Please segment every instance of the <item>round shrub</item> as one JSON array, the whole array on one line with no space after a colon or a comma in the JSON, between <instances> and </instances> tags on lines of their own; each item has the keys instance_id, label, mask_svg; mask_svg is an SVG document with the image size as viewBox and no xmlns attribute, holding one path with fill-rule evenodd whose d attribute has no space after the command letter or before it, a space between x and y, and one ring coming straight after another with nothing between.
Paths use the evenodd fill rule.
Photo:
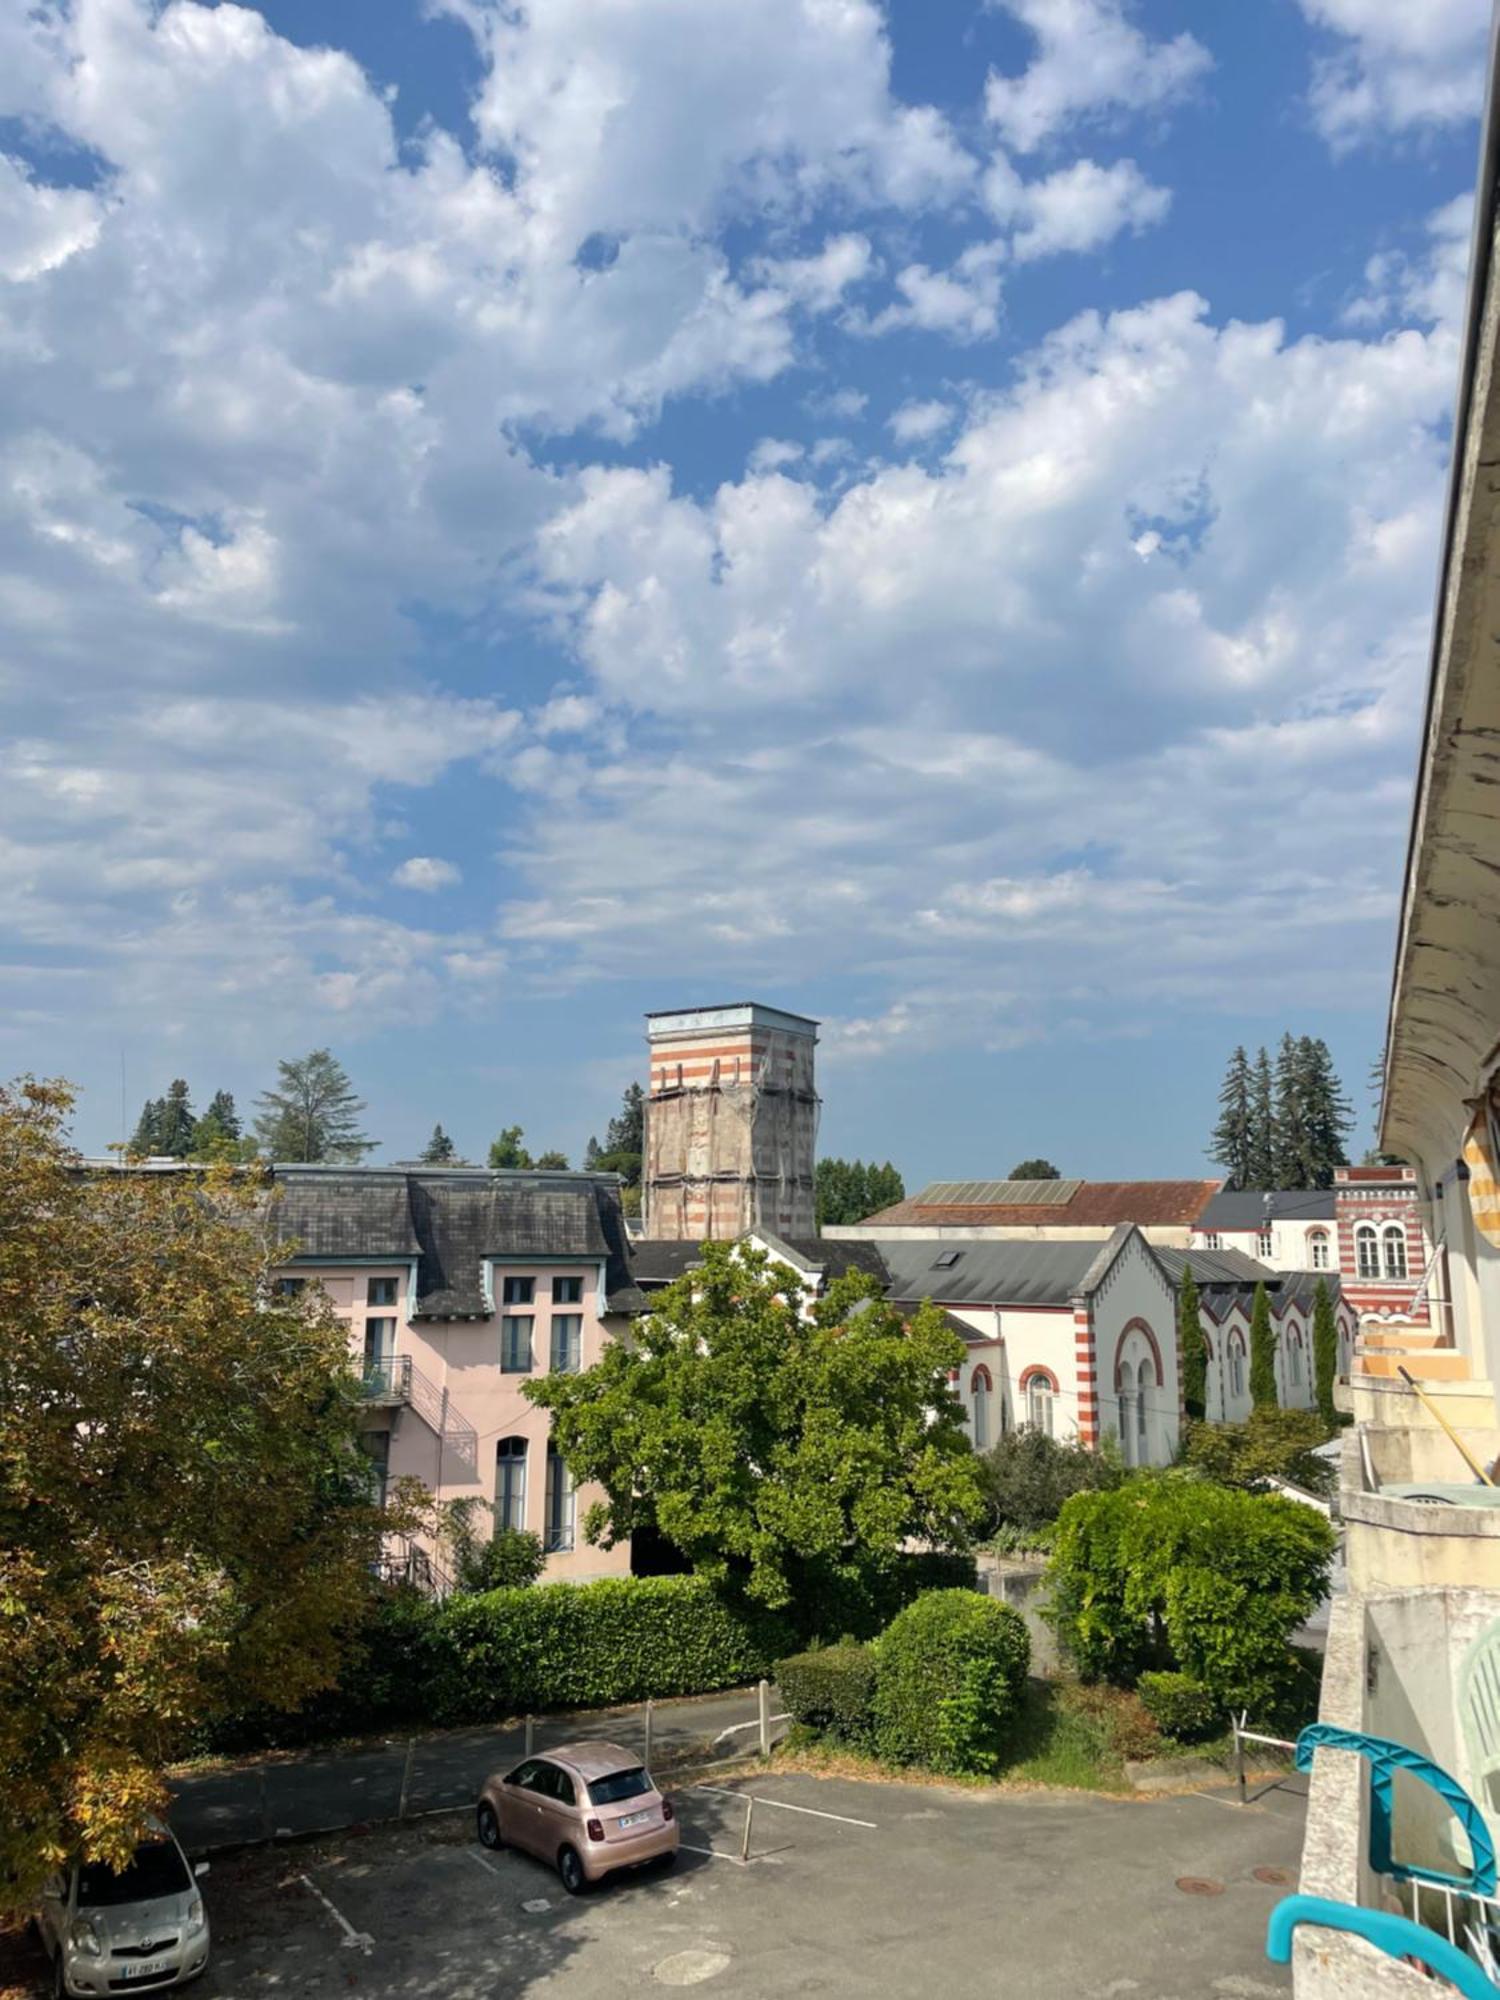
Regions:
<instances>
[{"instance_id":1,"label":"round shrub","mask_svg":"<svg viewBox=\"0 0 1500 2000\"><path fill-rule=\"evenodd\" d=\"M1180 1742L1200 1741L1214 1734L1223 1720L1223 1710L1208 1689L1188 1675L1178 1672L1148 1672L1141 1675L1136 1688L1145 1709L1162 1733Z\"/></svg>"},{"instance_id":2,"label":"round shrub","mask_svg":"<svg viewBox=\"0 0 1500 2000\"><path fill-rule=\"evenodd\" d=\"M854 1643L843 1643L789 1657L776 1667L776 1679L784 1707L795 1720L833 1743L868 1748L873 1736L873 1703L876 1673L876 1655L870 1647Z\"/></svg>"},{"instance_id":3,"label":"round shrub","mask_svg":"<svg viewBox=\"0 0 1500 2000\"><path fill-rule=\"evenodd\" d=\"M874 1712L876 1747L883 1758L950 1774L985 1774L996 1769L1024 1691L1031 1647L1024 1622L1016 1610L978 1593L958 1589L930 1592L919 1598L896 1618L878 1643Z\"/></svg>"}]
</instances>

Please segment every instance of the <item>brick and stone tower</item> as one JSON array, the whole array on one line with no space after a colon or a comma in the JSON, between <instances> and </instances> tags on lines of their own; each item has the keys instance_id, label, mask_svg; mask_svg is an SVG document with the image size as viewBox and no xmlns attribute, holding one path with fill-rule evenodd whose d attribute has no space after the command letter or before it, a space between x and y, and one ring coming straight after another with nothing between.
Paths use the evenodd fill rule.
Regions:
<instances>
[{"instance_id":1,"label":"brick and stone tower","mask_svg":"<svg viewBox=\"0 0 1500 2000\"><path fill-rule=\"evenodd\" d=\"M782 1237L811 1237L815 1232L814 1171L819 1102L813 1078L818 1023L756 1003L654 1013L647 1017L649 1068L645 1114L645 1230L652 1239L731 1240L758 1228Z\"/></svg>"}]
</instances>

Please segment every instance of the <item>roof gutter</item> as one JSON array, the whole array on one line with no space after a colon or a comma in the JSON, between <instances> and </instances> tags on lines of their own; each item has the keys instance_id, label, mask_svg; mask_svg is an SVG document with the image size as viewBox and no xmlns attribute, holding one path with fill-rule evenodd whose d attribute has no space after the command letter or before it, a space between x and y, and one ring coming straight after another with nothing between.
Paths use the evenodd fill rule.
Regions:
<instances>
[{"instance_id":1,"label":"roof gutter","mask_svg":"<svg viewBox=\"0 0 1500 2000\"><path fill-rule=\"evenodd\" d=\"M1428 752L1434 721L1446 633L1445 610L1454 552L1453 542L1462 478L1465 437L1472 406L1479 333L1491 271L1500 160L1500 8L1497 4L1491 19L1466 304L1434 612L1427 695L1420 738L1384 1055L1380 1133L1384 1137L1396 1019L1411 922L1417 859L1430 775Z\"/></svg>"}]
</instances>

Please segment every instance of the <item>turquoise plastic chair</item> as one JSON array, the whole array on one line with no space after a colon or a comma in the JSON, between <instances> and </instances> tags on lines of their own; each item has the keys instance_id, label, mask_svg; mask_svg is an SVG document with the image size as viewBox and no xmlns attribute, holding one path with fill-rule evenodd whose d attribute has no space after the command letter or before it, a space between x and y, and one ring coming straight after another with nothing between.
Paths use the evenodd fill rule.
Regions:
<instances>
[{"instance_id":1,"label":"turquoise plastic chair","mask_svg":"<svg viewBox=\"0 0 1500 2000\"><path fill-rule=\"evenodd\" d=\"M1391 1740L1321 1722L1304 1727L1297 1740L1295 1759L1297 1769L1308 1771L1316 1748L1341 1748L1365 1757L1371 1763L1371 1801L1370 1864L1374 1872L1397 1879L1428 1882L1478 1896L1493 1896L1496 1889L1496 1849L1479 1807L1459 1783L1427 1757ZM1391 1853L1393 1780L1396 1770L1405 1769L1433 1789L1451 1807L1468 1840L1473 1863L1466 1874L1455 1875L1396 1861Z\"/></svg>"},{"instance_id":2,"label":"turquoise plastic chair","mask_svg":"<svg viewBox=\"0 0 1500 2000\"><path fill-rule=\"evenodd\" d=\"M1290 1962L1295 1928L1304 1923L1362 1937L1390 1957L1416 1959L1453 1985L1466 2000L1492 2000L1500 1991L1475 1962L1445 1938L1403 1916L1296 1893L1281 1900L1272 1911L1268 1925L1266 1952L1271 1961L1284 1964Z\"/></svg>"}]
</instances>

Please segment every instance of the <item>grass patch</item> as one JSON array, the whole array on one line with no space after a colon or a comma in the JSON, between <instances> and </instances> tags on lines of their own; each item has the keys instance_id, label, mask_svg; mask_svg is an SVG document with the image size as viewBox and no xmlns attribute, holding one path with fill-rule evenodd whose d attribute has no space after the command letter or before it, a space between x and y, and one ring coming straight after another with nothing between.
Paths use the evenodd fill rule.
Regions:
<instances>
[{"instance_id":1,"label":"grass patch","mask_svg":"<svg viewBox=\"0 0 1500 2000\"><path fill-rule=\"evenodd\" d=\"M1131 1788L1124 1770L1124 1761L1108 1716L1098 1705L1079 1699L1086 1692L1069 1682L1032 1680L1028 1685L1020 1719L1008 1754L996 1775L996 1782L1109 1792L1128 1792Z\"/></svg>"}]
</instances>

